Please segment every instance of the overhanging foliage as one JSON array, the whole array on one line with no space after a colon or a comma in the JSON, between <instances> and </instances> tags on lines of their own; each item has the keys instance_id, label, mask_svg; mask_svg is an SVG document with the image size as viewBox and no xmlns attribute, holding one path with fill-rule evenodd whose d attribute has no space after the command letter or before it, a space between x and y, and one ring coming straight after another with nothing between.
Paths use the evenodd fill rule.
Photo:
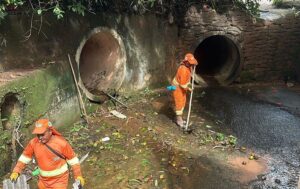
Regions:
<instances>
[{"instance_id":1,"label":"overhanging foliage","mask_svg":"<svg viewBox=\"0 0 300 189\"><path fill-rule=\"evenodd\" d=\"M216 5L228 4L229 3L242 9L247 11L254 16L258 14L259 0L197 0L152 0L2 0L0 3L0 20L2 20L8 13L18 11L34 13L34 14L41 15L46 12L51 12L59 19L63 18L64 14L67 12L73 12L83 16L88 12L95 13L99 11L107 11L107 10L115 12L127 12L143 14L143 13L151 11L157 13L165 13L174 10L174 7L181 8L183 9L192 4L199 3L205 3L212 6L214 9L218 8Z\"/></svg>"}]
</instances>

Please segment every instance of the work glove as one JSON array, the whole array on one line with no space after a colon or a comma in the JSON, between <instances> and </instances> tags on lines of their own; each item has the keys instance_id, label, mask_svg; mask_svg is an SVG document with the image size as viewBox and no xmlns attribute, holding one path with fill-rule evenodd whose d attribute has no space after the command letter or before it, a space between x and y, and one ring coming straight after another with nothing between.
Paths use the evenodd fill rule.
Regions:
<instances>
[{"instance_id":1,"label":"work glove","mask_svg":"<svg viewBox=\"0 0 300 189\"><path fill-rule=\"evenodd\" d=\"M83 186L85 185L85 181L83 177L81 176L79 176L75 179L78 180L79 180L82 187Z\"/></svg>"},{"instance_id":2,"label":"work glove","mask_svg":"<svg viewBox=\"0 0 300 189\"><path fill-rule=\"evenodd\" d=\"M19 176L19 173L15 172L14 172L10 175L10 179L12 182L16 182Z\"/></svg>"},{"instance_id":3,"label":"work glove","mask_svg":"<svg viewBox=\"0 0 300 189\"><path fill-rule=\"evenodd\" d=\"M39 167L37 167L32 171L31 175L32 173L32 176L38 176L40 174L40 170Z\"/></svg>"}]
</instances>

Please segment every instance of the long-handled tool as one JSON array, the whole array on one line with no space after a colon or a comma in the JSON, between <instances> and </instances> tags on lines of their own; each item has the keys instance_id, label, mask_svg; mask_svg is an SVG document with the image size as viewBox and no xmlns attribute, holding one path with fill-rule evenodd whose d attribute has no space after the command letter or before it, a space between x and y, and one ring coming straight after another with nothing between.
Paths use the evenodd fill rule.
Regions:
<instances>
[{"instance_id":1,"label":"long-handled tool","mask_svg":"<svg viewBox=\"0 0 300 189\"><path fill-rule=\"evenodd\" d=\"M192 80L192 90L190 95L189 106L187 118L186 124L184 129L186 130L184 131L188 131L189 122L191 110L192 103L192 99L194 87L194 80L196 65L193 67Z\"/></svg>"},{"instance_id":2,"label":"long-handled tool","mask_svg":"<svg viewBox=\"0 0 300 189\"><path fill-rule=\"evenodd\" d=\"M111 95L103 91L102 90L103 93L115 101L119 103L125 107L128 108L128 106L127 106L123 103Z\"/></svg>"},{"instance_id":3,"label":"long-handled tool","mask_svg":"<svg viewBox=\"0 0 300 189\"><path fill-rule=\"evenodd\" d=\"M78 94L80 108L84 117L84 118L88 124L89 124L89 123L86 111L83 100L82 101L82 96L80 90L78 86L78 84L74 70L72 64L71 59L69 53L68 55L69 62L72 72L72 73L74 80L75 84Z\"/></svg>"}]
</instances>

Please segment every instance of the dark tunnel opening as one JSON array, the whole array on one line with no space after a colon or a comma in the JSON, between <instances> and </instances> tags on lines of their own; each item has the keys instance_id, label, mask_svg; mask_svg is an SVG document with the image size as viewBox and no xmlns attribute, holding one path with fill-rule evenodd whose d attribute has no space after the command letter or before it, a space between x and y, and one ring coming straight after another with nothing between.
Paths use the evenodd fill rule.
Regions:
<instances>
[{"instance_id":1,"label":"dark tunnel opening","mask_svg":"<svg viewBox=\"0 0 300 189\"><path fill-rule=\"evenodd\" d=\"M1 138L6 140L2 147L4 151L3 156L6 160L3 164L0 169L0 175L1 175L10 170L12 165L16 160L17 159L17 155L21 153L22 149L22 147L17 143L17 139L21 144L23 141L22 134L18 135L20 138L16 138L16 133L20 132L21 128L21 119L22 109L21 104L18 98L18 94L9 92L3 97L1 107L1 116L2 128L0 134L5 138ZM10 136L12 137L7 137Z\"/></svg>"},{"instance_id":2,"label":"dark tunnel opening","mask_svg":"<svg viewBox=\"0 0 300 189\"><path fill-rule=\"evenodd\" d=\"M114 68L117 60L120 55L120 47L118 43L110 33L106 32L102 32L94 35L86 41L86 43L83 48L81 53L80 60L80 75L83 82L86 87L89 91L94 91L98 89L100 90L104 90L108 88L111 74L114 72ZM101 86L98 88L97 86Z\"/></svg>"},{"instance_id":3,"label":"dark tunnel opening","mask_svg":"<svg viewBox=\"0 0 300 189\"><path fill-rule=\"evenodd\" d=\"M125 68L126 56L124 52L124 46L122 42L120 37L114 31L107 29L102 28L95 31L87 40L82 43L81 48L78 49L77 54L78 58L77 59L79 69L80 77L80 86L81 86L89 99L97 101L95 96L103 95L102 91L113 90L120 88L125 76Z\"/></svg>"},{"instance_id":4,"label":"dark tunnel opening","mask_svg":"<svg viewBox=\"0 0 300 189\"><path fill-rule=\"evenodd\" d=\"M5 95L3 103L1 105L1 118L3 129L4 130L11 130L11 131L18 125L21 120L21 105L18 99L16 94L12 93L9 93Z\"/></svg>"},{"instance_id":5,"label":"dark tunnel opening","mask_svg":"<svg viewBox=\"0 0 300 189\"><path fill-rule=\"evenodd\" d=\"M219 84L230 84L237 77L239 73L240 63L240 53L238 48L232 40L225 36L219 35L214 35L216 36L211 36L207 38L200 43L196 49L194 53L197 60L198 60L199 64L196 68L196 73L202 76L205 81L209 83L216 83L212 81L215 81Z\"/></svg>"}]
</instances>

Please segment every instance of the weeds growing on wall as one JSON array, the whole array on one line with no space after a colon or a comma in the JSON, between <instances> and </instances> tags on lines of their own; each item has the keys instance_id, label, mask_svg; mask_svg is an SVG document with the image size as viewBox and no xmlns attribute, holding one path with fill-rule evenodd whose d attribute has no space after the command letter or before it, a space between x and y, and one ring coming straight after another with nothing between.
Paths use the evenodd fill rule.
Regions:
<instances>
[{"instance_id":1,"label":"weeds growing on wall","mask_svg":"<svg viewBox=\"0 0 300 189\"><path fill-rule=\"evenodd\" d=\"M247 11L249 13L254 16L259 15L259 1L261 0L233 0L234 4L243 10Z\"/></svg>"},{"instance_id":2,"label":"weeds growing on wall","mask_svg":"<svg viewBox=\"0 0 300 189\"><path fill-rule=\"evenodd\" d=\"M283 0L272 0L272 2L275 6L280 7L282 4L283 6Z\"/></svg>"},{"instance_id":3,"label":"weeds growing on wall","mask_svg":"<svg viewBox=\"0 0 300 189\"><path fill-rule=\"evenodd\" d=\"M147 12L151 12L158 13L162 14L170 12L175 9L185 9L189 6L193 4L208 4L214 8L217 8L218 5L227 4L232 4L236 5L240 8L246 10L253 15L259 14L258 13L259 0L191 0L58 0L54 1L44 0L4 0L0 2L0 22L8 13L22 12L35 14L42 15L47 12L51 12L59 19L63 18L67 12L72 12L84 16L87 12L92 13L100 12L109 10L115 12L128 12L132 13L143 14ZM277 3L282 0L272 0Z\"/></svg>"}]
</instances>

